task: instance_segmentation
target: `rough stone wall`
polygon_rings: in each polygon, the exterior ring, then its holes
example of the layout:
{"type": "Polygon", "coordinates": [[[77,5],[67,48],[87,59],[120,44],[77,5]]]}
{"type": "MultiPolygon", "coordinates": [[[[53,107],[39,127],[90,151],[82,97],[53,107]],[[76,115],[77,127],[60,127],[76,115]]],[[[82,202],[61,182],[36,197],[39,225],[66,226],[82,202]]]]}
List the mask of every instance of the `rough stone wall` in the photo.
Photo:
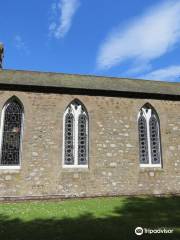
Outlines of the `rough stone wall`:
{"type": "Polygon", "coordinates": [[[84,196],[111,195],[148,194],[173,194],[180,193],[180,102],[176,101],[172,101],[141,99],[132,99],[117,97],[110,97],[60,94],[46,93],[35,93],[15,91],[0,91],[0,109],[2,109],[5,102],[14,95],[20,99],[24,106],[24,122],[21,161],[21,169],[17,170],[8,170],[0,169],[0,197],[22,197],[45,196],[53,196],[58,195],[63,197],[84,196]],[[63,120],[63,113],[68,104],[77,97],[84,104],[89,114],[89,169],[84,169],[76,168],[66,169],[62,167],[62,162],[63,120]],[[139,149],[137,119],[139,109],[148,101],[156,110],[160,119],[163,168],[140,168],[139,163],[139,149]]]}

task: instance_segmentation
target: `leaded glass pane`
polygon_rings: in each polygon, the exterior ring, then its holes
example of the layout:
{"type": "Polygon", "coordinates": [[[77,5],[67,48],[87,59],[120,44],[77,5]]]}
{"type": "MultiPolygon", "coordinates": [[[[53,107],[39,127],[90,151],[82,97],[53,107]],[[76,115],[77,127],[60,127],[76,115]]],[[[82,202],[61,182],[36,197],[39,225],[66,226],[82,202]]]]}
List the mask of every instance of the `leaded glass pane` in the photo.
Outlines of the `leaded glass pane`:
{"type": "Polygon", "coordinates": [[[87,136],[86,132],[87,124],[86,126],[87,122],[87,118],[85,114],[81,114],[79,115],[78,128],[78,164],[81,165],[86,165],[87,163],[87,136]]]}
{"type": "Polygon", "coordinates": [[[20,151],[21,133],[23,113],[22,108],[20,105],[17,101],[13,101],[9,103],[8,103],[5,109],[4,116],[3,136],[1,154],[1,165],[19,165],[20,151]]]}
{"type": "Polygon", "coordinates": [[[70,165],[74,164],[74,157],[73,140],[73,128],[74,118],[72,113],[67,113],[65,117],[65,163],[66,165],[70,165]]]}
{"type": "Polygon", "coordinates": [[[139,139],[139,145],[140,159],[140,163],[143,164],[147,164],[149,163],[148,150],[147,133],[147,125],[145,117],[141,114],[138,120],[139,139]]]}
{"type": "Polygon", "coordinates": [[[160,146],[159,129],[159,124],[157,119],[155,115],[153,114],[150,119],[149,123],[150,133],[151,152],[151,160],[152,164],[159,164],[160,162],[160,146]]]}

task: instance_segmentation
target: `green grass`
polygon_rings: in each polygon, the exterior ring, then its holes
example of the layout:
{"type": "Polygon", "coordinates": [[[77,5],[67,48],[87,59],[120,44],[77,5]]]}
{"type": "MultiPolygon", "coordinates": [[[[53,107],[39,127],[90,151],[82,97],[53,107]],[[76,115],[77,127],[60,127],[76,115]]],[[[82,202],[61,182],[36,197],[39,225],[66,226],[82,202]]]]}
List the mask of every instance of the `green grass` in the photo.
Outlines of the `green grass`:
{"type": "Polygon", "coordinates": [[[0,203],[0,240],[77,240],[92,240],[96,239],[103,240],[110,240],[123,239],[127,240],[136,239],[180,239],[180,197],[155,198],[155,197],[114,197],[110,198],[102,198],[78,200],[54,201],[45,201],[9,203],[0,203]],[[135,236],[134,229],[138,226],[149,228],[154,228],[163,227],[174,229],[174,234],[145,234],[141,236],[135,236]]]}

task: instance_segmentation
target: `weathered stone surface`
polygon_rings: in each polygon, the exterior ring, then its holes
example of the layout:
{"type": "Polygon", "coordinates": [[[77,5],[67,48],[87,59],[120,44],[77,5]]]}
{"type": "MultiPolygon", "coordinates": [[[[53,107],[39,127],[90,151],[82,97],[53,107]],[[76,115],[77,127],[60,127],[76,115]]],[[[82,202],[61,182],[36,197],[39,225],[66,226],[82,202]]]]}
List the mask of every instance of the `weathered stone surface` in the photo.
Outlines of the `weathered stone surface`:
{"type": "Polygon", "coordinates": [[[18,170],[8,170],[0,169],[0,197],[6,197],[10,196],[21,197],[44,196],[53,196],[57,195],[61,197],[82,196],[137,194],[163,194],[180,193],[180,101],[134,98],[78,95],[65,93],[55,93],[27,92],[11,90],[0,90],[0,109],[2,109],[6,101],[15,94],[20,99],[24,106],[24,116],[23,137],[21,157],[21,168],[18,170]],[[69,103],[77,97],[86,107],[89,115],[89,169],[79,169],[75,168],[67,169],[63,168],[62,150],[63,140],[63,113],[69,103]],[[139,150],[137,120],[138,111],[148,101],[156,110],[160,119],[163,167],[159,169],[153,168],[140,168],[139,163],[139,150]]]}

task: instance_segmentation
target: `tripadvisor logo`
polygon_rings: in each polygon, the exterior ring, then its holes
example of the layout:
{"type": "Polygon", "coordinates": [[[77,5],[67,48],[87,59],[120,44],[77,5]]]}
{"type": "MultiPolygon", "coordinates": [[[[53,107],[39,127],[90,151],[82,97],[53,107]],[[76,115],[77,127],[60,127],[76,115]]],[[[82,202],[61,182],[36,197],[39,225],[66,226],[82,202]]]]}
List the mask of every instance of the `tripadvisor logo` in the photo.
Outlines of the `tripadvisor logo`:
{"type": "Polygon", "coordinates": [[[135,234],[138,235],[142,235],[143,233],[146,234],[168,234],[173,233],[174,230],[172,229],[162,227],[164,228],[151,229],[149,228],[136,227],[135,230],[135,234]]]}
{"type": "Polygon", "coordinates": [[[142,235],[143,233],[143,228],[141,227],[136,227],[135,232],[136,235],[142,235]]]}

